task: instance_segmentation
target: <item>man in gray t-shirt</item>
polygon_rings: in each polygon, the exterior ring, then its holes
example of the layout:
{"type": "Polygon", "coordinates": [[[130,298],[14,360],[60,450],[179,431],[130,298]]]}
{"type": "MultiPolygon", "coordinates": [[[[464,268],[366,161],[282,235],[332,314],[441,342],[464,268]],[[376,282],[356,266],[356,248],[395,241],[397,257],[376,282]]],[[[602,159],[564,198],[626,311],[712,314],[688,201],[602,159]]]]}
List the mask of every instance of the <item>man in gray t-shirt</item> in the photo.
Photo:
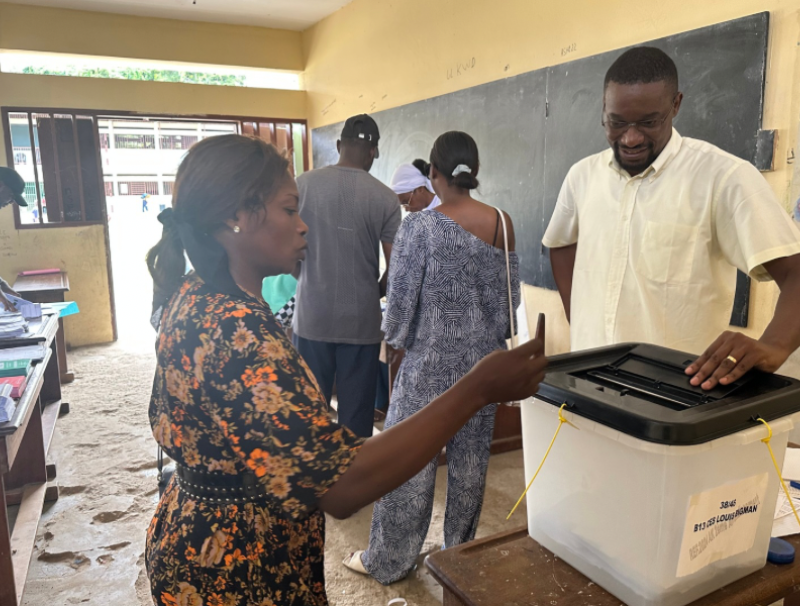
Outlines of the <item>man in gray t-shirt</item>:
{"type": "Polygon", "coordinates": [[[330,402],[334,381],[337,386],[339,422],[363,437],[372,435],[373,411],[379,367],[379,352],[382,339],[380,301],[386,275],[379,281],[379,245],[383,250],[388,270],[392,242],[401,221],[401,211],[395,193],[368,173],[378,153],[379,128],[371,117],[364,114],[347,119],[337,146],[341,157],[337,164],[308,172],[297,178],[301,216],[309,228],[307,254],[302,266],[297,289],[297,303],[293,326],[296,346],[314,374],[326,399],[330,402]]]}

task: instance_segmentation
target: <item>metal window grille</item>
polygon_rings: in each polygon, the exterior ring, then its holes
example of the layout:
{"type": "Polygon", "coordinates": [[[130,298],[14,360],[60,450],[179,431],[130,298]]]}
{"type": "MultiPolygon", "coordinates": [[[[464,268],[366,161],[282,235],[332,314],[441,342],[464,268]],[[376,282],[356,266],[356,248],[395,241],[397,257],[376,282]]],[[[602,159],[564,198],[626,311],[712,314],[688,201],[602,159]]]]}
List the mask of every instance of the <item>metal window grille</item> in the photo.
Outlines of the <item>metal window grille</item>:
{"type": "Polygon", "coordinates": [[[119,149],[155,149],[155,135],[145,134],[115,134],[115,146],[119,149]]]}
{"type": "Polygon", "coordinates": [[[187,150],[198,141],[198,136],[182,135],[160,135],[160,146],[162,149],[175,150],[187,150]]]}
{"type": "Polygon", "coordinates": [[[28,112],[2,112],[6,141],[7,156],[19,167],[26,180],[25,195],[28,207],[14,207],[16,228],[63,224],[99,223],[103,221],[105,201],[97,144],[97,124],[94,116],[60,110],[54,113],[32,110],[28,112]]]}
{"type": "Polygon", "coordinates": [[[119,189],[119,195],[140,196],[143,194],[155,195],[159,194],[157,181],[120,181],[118,185],[119,189]]]}

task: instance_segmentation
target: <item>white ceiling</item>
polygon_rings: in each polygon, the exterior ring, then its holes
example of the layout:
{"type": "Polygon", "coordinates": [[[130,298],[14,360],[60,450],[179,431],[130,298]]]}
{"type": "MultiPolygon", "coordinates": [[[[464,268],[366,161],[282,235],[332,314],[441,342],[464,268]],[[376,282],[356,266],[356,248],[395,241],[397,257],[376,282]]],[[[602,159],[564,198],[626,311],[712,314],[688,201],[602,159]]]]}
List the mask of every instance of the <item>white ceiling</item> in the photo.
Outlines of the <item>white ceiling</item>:
{"type": "Polygon", "coordinates": [[[260,26],[296,30],[304,30],[347,4],[353,0],[6,0],[16,4],[37,5],[100,12],[107,12],[195,21],[202,21],[260,26]]]}

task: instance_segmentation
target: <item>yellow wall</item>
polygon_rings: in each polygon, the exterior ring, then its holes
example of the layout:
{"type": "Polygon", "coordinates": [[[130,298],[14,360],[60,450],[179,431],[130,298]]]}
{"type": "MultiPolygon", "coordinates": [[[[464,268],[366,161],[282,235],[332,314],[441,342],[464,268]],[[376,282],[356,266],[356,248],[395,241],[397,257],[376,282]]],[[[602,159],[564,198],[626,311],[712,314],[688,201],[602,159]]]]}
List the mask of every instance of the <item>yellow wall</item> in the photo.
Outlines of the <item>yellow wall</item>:
{"type": "MultiPolygon", "coordinates": [[[[302,91],[287,91],[116,80],[4,74],[0,73],[0,106],[8,107],[19,106],[130,111],[165,114],[234,115],[306,119],[306,94],[302,91]]],[[[70,297],[78,302],[82,313],[66,319],[67,342],[73,346],[107,342],[112,339],[111,312],[103,228],[99,226],[16,231],[11,208],[0,211],[0,275],[12,281],[17,272],[24,269],[57,267],[68,271],[71,284],[70,297]]],[[[5,145],[0,147],[0,165],[5,165],[5,145]]],[[[4,12],[8,5],[0,5],[4,12]]],[[[5,136],[0,125],[0,136],[5,136]]]]}
{"type": "MultiPolygon", "coordinates": [[[[19,50],[291,70],[303,70],[301,35],[295,32],[262,28],[155,19],[0,3],[0,49],[19,50]]],[[[0,74],[0,106],[112,110],[162,114],[237,115],[301,119],[306,118],[306,96],[304,92],[111,80],[0,74]]],[[[69,271],[71,286],[70,297],[78,301],[83,313],[66,319],[67,341],[73,346],[106,342],[112,339],[111,310],[103,228],[99,226],[16,231],[12,211],[6,209],[0,212],[0,274],[11,280],[21,269],[58,267],[69,271]]],[[[5,149],[0,147],[0,161],[5,161],[5,149]]]]}
{"type": "Polygon", "coordinates": [[[0,48],[4,49],[115,57],[302,71],[304,67],[300,32],[253,27],[138,17],[0,3],[0,48]]]}
{"type": "MultiPolygon", "coordinates": [[[[393,3],[356,0],[303,33],[303,43],[306,59],[305,83],[308,94],[310,127],[333,123],[360,112],[378,111],[544,67],[763,11],[771,11],[770,45],[763,128],[779,130],[775,171],[765,176],[788,208],[788,188],[793,178],[785,160],[788,150],[795,147],[800,111],[800,82],[797,59],[800,30],[800,2],[778,0],[619,0],[600,2],[593,0],[566,0],[560,3],[507,0],[498,3],[482,0],[405,0],[393,3]],[[473,63],[474,67],[449,80],[447,71],[459,64],[473,63]],[[575,51],[566,52],[574,44],[575,51]]],[[[548,315],[548,352],[554,353],[568,350],[568,328],[557,293],[530,287],[526,289],[529,318],[542,311],[548,315]]],[[[753,286],[749,335],[759,335],[772,317],[777,290],[771,285],[753,286]]],[[[800,376],[800,355],[783,370],[800,376]]]]}

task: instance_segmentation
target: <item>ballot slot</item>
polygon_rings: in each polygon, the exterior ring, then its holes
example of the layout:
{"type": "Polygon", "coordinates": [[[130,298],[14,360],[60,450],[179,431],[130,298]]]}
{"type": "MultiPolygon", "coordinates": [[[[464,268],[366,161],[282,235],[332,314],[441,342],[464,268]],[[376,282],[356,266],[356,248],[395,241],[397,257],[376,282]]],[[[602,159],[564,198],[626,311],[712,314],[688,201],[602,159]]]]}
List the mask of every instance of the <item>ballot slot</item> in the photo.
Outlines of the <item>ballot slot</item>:
{"type": "Polygon", "coordinates": [[[740,380],[725,386],[719,386],[707,391],[691,385],[690,378],[685,373],[685,367],[677,366],[658,360],[646,358],[630,353],[609,364],[570,373],[571,376],[585,380],[614,392],[621,397],[629,395],[675,410],[681,410],[719,401],[730,396],[743,387],[747,381],[740,380]]]}

